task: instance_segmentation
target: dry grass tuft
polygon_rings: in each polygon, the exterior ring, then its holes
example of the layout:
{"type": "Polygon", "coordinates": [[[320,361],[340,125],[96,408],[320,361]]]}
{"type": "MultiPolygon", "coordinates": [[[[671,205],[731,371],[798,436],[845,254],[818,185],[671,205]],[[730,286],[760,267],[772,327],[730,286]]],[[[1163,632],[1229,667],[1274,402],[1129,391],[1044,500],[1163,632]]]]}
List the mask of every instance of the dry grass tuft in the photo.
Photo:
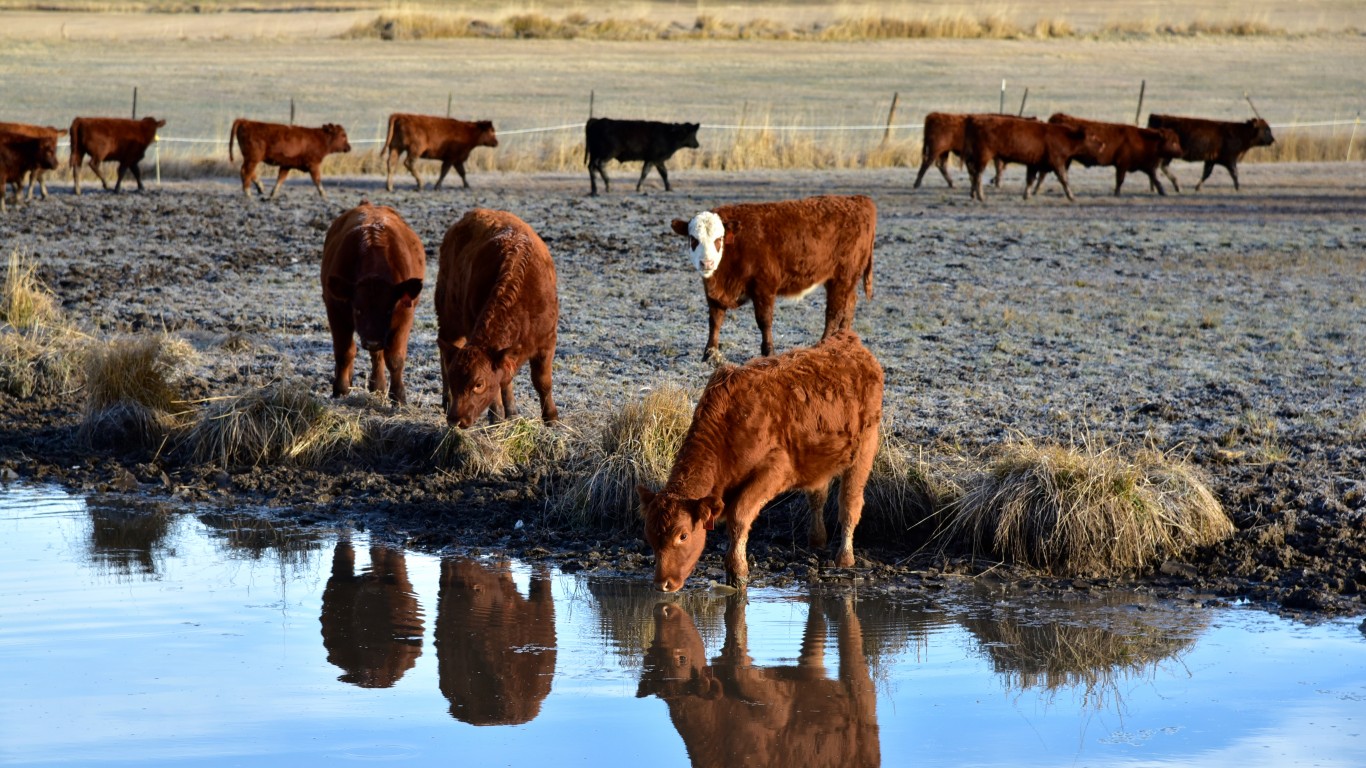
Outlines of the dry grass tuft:
{"type": "Polygon", "coordinates": [[[950,541],[1003,560],[1027,564],[1058,574],[1114,574],[1140,569],[1198,546],[1218,541],[1232,533],[1233,525],[1193,467],[1156,451],[1145,450],[1128,460],[1113,450],[1043,446],[1023,441],[1008,444],[985,471],[966,481],[963,495],[947,508],[943,534],[950,541]]]}
{"type": "Polygon", "coordinates": [[[208,401],[184,435],[182,445],[196,461],[225,467],[251,465],[287,460],[302,464],[320,463],[342,451],[349,451],[359,439],[358,422],[340,417],[304,386],[294,383],[279,382],[266,387],[208,401]]]}
{"type": "Polygon", "coordinates": [[[36,265],[29,261],[15,248],[10,253],[7,264],[5,284],[0,293],[0,321],[20,331],[26,331],[45,325],[51,325],[59,322],[60,314],[53,295],[36,275],[36,265]]]}
{"type": "Polygon", "coordinates": [[[183,405],[179,384],[182,371],[193,356],[193,350],[186,342],[161,334],[116,337],[106,342],[93,342],[84,349],[84,412],[78,437],[87,445],[112,448],[151,447],[160,443],[176,428],[183,405]]]}
{"type": "Polygon", "coordinates": [[[630,529],[639,525],[637,483],[660,487],[666,481],[674,459],[692,419],[693,405],[689,391],[674,385],[664,385],[650,391],[642,399],[627,404],[607,417],[595,440],[589,441],[574,452],[579,458],[573,468],[574,478],[558,497],[551,511],[556,520],[578,528],[630,529]]]}
{"type": "Polygon", "coordinates": [[[899,438],[889,437],[884,429],[871,474],[864,491],[865,509],[858,531],[882,539],[910,543],[924,543],[931,538],[932,532],[929,527],[937,511],[960,493],[951,479],[938,472],[925,461],[923,454],[899,438]]]}

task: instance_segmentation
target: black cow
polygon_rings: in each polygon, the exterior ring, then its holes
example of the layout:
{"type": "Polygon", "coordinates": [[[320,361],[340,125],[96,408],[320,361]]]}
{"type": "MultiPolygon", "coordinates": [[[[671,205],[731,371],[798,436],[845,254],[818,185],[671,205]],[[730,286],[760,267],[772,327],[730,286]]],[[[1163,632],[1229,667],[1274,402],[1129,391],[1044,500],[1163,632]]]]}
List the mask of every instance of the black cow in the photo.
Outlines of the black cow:
{"type": "Polygon", "coordinates": [[[591,194],[597,196],[595,172],[601,177],[606,191],[610,192],[610,184],[603,165],[608,161],[643,161],[642,173],[635,187],[638,193],[651,166],[657,168],[667,190],[671,190],[664,163],[680,148],[699,148],[696,134],[700,126],[696,123],[672,123],[638,120],[618,120],[606,118],[590,118],[585,125],[586,135],[585,159],[589,170],[591,194]]]}

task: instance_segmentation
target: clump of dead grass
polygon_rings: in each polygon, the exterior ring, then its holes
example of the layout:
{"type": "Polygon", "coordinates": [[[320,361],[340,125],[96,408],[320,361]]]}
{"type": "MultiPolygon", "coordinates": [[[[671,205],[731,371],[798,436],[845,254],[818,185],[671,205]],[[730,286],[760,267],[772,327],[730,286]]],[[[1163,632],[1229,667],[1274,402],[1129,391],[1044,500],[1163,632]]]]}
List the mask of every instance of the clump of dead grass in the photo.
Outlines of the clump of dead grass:
{"type": "Polygon", "coordinates": [[[960,492],[952,478],[926,461],[924,454],[902,439],[888,435],[884,428],[869,480],[864,491],[865,508],[859,531],[883,539],[909,543],[924,543],[932,537],[931,526],[937,512],[960,492]]]}
{"type": "Polygon", "coordinates": [[[1057,574],[1114,574],[1138,570],[1201,545],[1217,541],[1233,533],[1232,524],[1193,466],[1157,451],[1143,450],[1128,458],[1116,450],[1039,445],[1027,440],[1008,443],[983,471],[964,481],[964,494],[948,506],[942,531],[947,540],[1002,560],[1026,564],[1057,574]]]}
{"type": "Polygon", "coordinates": [[[53,295],[36,275],[37,265],[28,260],[18,249],[12,249],[8,257],[4,288],[0,292],[0,321],[20,331],[26,331],[44,325],[54,324],[59,320],[60,314],[53,295]]]}
{"type": "Polygon", "coordinates": [[[689,392],[679,386],[663,385],[648,392],[641,399],[628,403],[607,416],[596,436],[576,446],[572,478],[553,504],[550,513],[558,521],[579,528],[629,529],[639,524],[637,485],[643,484],[658,488],[664,484],[692,419],[693,405],[689,392]]]}
{"type": "Polygon", "coordinates": [[[87,444],[114,447],[149,447],[162,441],[177,425],[184,408],[180,388],[183,371],[195,353],[187,343],[164,334],[116,336],[108,341],[88,343],[84,353],[83,378],[84,407],[79,435],[87,444]]]}
{"type": "Polygon", "coordinates": [[[251,466],[285,460],[303,464],[321,462],[326,458],[351,449],[357,440],[357,421],[344,419],[304,386],[290,382],[278,382],[271,385],[209,400],[202,405],[182,439],[182,445],[196,462],[214,464],[222,467],[251,466]]]}
{"type": "Polygon", "coordinates": [[[18,398],[65,393],[73,387],[80,374],[80,350],[85,338],[65,321],[53,295],[36,275],[36,266],[16,248],[9,254],[3,287],[0,291],[0,390],[18,398]]]}

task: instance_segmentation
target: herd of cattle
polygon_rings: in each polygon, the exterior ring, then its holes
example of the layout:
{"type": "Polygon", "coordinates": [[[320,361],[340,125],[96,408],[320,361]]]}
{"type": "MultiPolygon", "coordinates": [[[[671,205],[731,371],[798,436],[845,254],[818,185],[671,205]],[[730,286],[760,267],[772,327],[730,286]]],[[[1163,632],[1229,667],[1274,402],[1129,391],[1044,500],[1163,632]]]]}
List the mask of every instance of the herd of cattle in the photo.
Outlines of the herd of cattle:
{"type": "MultiPolygon", "coordinates": [[[[664,488],[638,487],[647,540],[656,554],[655,587],[668,593],[681,588],[702,555],[707,532],[724,523],[731,539],[725,562],[728,582],[742,587],[748,579],[746,544],[751,525],[768,502],[787,490],[804,490],[811,508],[810,544],[821,549],[828,542],[823,513],[831,481],[840,477],[838,567],[854,565],[853,539],[879,440],[884,381],[882,366],[851,330],[860,287],[871,298],[876,206],[867,196],[820,196],[801,200],[725,205],[670,223],[702,280],[710,320],[704,357],[719,355],[719,332],[726,313],[752,301],[761,337],[760,356],[741,366],[722,365],[711,375],[664,488]],[[822,285],[826,294],[825,328],[819,344],[775,356],[771,329],[776,298],[803,296],[822,285]]],[[[434,295],[444,412],[451,426],[469,429],[486,411],[492,420],[515,416],[513,376],[527,364],[544,422],[559,418],[551,387],[560,311],[555,263],[545,243],[530,226],[510,212],[474,209],[450,226],[441,244],[434,295]]],[[[1005,116],[931,114],[926,118],[923,160],[915,185],[934,164],[952,187],[945,163],[949,153],[959,153],[971,173],[974,198],[982,198],[982,169],[1011,162],[1027,165],[1026,197],[1052,171],[1071,200],[1066,171],[1071,161],[1115,167],[1117,195],[1128,172],[1143,171],[1161,194],[1157,171],[1176,158],[1202,160],[1207,179],[1215,164],[1225,165],[1237,186],[1236,162],[1249,148],[1273,142],[1266,122],[1230,123],[1152,115],[1149,129],[1055,115],[1046,122],[1005,116]]],[[[406,403],[403,373],[415,310],[426,279],[426,252],[418,236],[395,209],[365,202],[335,218],[324,238],[320,281],[334,349],[333,397],[349,393],[358,345],[370,353],[369,390],[406,403]]],[[[241,149],[243,192],[264,191],[255,171],[262,162],[280,167],[272,198],[290,170],[307,170],[324,199],[319,167],[326,154],[351,150],[342,126],[300,127],[235,120],[229,140],[241,149]]],[[[452,165],[466,182],[464,163],[475,146],[498,146],[493,124],[397,113],[390,117],[386,145],[389,190],[399,155],[421,189],[414,158],[441,160],[440,185],[452,165]]],[[[682,147],[697,147],[698,125],[590,119],[586,127],[586,155],[593,194],[607,159],[643,161],[640,184],[653,166],[669,187],[664,162],[682,147]]],[[[138,164],[165,121],[80,117],[69,128],[75,193],[84,159],[108,189],[99,165],[107,159],[118,162],[117,192],[127,170],[143,188],[138,164]]],[[[46,197],[43,172],[56,169],[56,142],[67,130],[0,122],[0,167],[5,185],[36,182],[46,197]]]]}
{"type": "MultiPolygon", "coordinates": [[[[933,112],[925,117],[921,164],[914,185],[918,189],[930,165],[936,166],[950,187],[954,186],[946,165],[950,153],[962,158],[970,174],[973,199],[985,200],[980,175],[989,164],[995,167],[997,187],[1005,164],[1016,163],[1027,166],[1025,197],[1036,194],[1048,172],[1056,175],[1069,201],[1073,198],[1066,171],[1074,160],[1085,166],[1111,166],[1116,170],[1115,195],[1119,195],[1126,173],[1145,172],[1154,191],[1166,194],[1156,174],[1161,169],[1179,193],[1181,187],[1168,167],[1174,158],[1205,164],[1198,191],[1218,164],[1226,168],[1238,189],[1237,162],[1249,149],[1274,143],[1269,125],[1259,117],[1242,123],[1152,114],[1147,128],[1083,119],[1057,112],[1046,121],[995,114],[956,114],[933,112]]],[[[46,198],[45,172],[58,169],[57,140],[70,133],[70,167],[76,194],[80,194],[80,169],[85,160],[106,189],[110,187],[99,166],[107,160],[119,163],[113,191],[119,191],[125,174],[131,171],[140,191],[143,187],[139,164],[165,122],[148,116],[140,120],[76,117],[68,129],[0,121],[0,212],[5,208],[5,190],[12,186],[17,197],[26,178],[30,200],[35,182],[46,198]]],[[[237,144],[242,154],[241,179],[244,194],[250,196],[253,183],[262,195],[266,194],[256,172],[262,162],[279,168],[272,199],[291,170],[308,172],[320,196],[325,199],[320,170],[325,156],[352,150],[344,128],[333,123],[314,128],[238,119],[232,125],[228,141],[229,159],[235,161],[232,145],[237,144]]],[[[439,160],[442,169],[434,187],[439,188],[453,166],[468,188],[465,164],[474,148],[499,146],[493,122],[397,113],[390,115],[383,151],[386,159],[386,190],[393,191],[393,171],[401,156],[420,191],[423,182],[413,162],[417,159],[439,160]]],[[[681,148],[698,148],[699,124],[590,118],[585,125],[585,157],[592,195],[597,195],[597,179],[611,192],[604,165],[610,161],[643,162],[637,192],[653,166],[669,191],[671,187],[665,163],[681,148]]]]}

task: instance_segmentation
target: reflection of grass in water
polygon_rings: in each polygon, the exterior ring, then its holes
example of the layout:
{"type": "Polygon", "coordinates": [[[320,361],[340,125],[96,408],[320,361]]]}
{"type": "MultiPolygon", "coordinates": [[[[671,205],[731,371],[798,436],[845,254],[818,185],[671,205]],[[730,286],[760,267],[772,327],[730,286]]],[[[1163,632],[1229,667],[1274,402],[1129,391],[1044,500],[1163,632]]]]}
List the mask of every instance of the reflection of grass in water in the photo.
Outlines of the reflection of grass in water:
{"type": "Polygon", "coordinates": [[[1097,602],[1050,602],[1043,605],[1030,601],[993,605],[987,616],[975,615],[958,621],[976,637],[995,672],[1002,676],[1007,688],[1022,691],[1030,688],[1054,694],[1067,688],[1079,691],[1084,706],[1100,709],[1106,707],[1107,696],[1117,700],[1121,681],[1154,676],[1158,665],[1190,648],[1207,625],[1207,616],[1197,611],[1166,609],[1159,603],[1128,594],[1104,598],[1097,602]],[[1142,603],[1146,611],[1133,611],[1134,603],[1142,603]]]}
{"type": "Polygon", "coordinates": [[[625,667],[635,669],[641,666],[644,654],[654,640],[655,626],[653,612],[657,603],[664,602],[678,605],[690,614],[706,647],[718,647],[725,633],[722,619],[726,606],[726,599],[702,590],[693,590],[666,596],[653,590],[648,576],[637,579],[613,578],[589,578],[576,581],[576,586],[586,585],[588,595],[577,598],[590,600],[596,615],[597,633],[625,667]]]}
{"type": "Polygon", "coordinates": [[[260,560],[272,557],[277,559],[282,567],[300,570],[308,565],[313,553],[322,551],[325,547],[320,534],[305,529],[279,524],[270,520],[246,515],[207,513],[196,518],[212,532],[214,540],[225,555],[255,560],[260,560]]]}
{"type": "Polygon", "coordinates": [[[116,575],[137,575],[150,579],[156,577],[167,550],[165,539],[171,527],[172,514],[161,506],[148,503],[101,502],[90,502],[87,509],[91,522],[89,549],[92,563],[116,575]]]}

